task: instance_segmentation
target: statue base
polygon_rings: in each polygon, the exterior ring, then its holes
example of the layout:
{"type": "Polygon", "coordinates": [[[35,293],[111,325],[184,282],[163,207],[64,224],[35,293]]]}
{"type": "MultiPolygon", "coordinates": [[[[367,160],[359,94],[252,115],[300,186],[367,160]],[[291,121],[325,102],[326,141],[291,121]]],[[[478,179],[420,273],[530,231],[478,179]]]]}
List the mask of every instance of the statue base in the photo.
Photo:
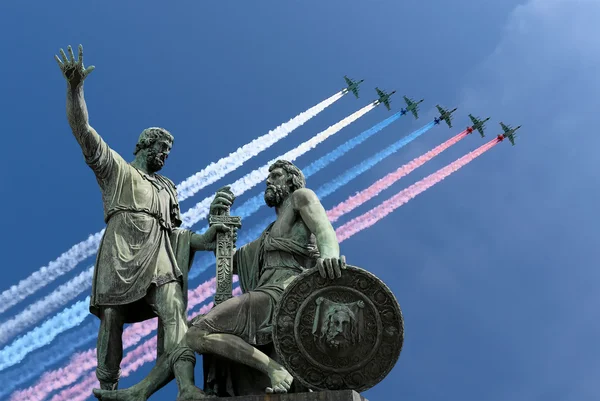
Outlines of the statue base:
{"type": "Polygon", "coordinates": [[[213,398],[203,399],[206,401],[212,400],[227,401],[369,401],[353,390],[342,390],[340,391],[329,391],[309,392],[285,394],[274,394],[254,395],[231,397],[213,398]]]}

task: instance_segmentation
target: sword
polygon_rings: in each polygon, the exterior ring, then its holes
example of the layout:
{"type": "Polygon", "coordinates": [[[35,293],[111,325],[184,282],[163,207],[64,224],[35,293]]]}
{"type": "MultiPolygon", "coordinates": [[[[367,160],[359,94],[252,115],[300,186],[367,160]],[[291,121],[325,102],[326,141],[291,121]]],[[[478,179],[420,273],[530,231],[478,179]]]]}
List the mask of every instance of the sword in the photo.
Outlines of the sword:
{"type": "MultiPolygon", "coordinates": [[[[217,233],[216,240],[216,248],[215,252],[216,258],[216,290],[214,298],[214,305],[217,305],[226,300],[232,298],[233,270],[233,252],[235,248],[235,244],[233,240],[232,232],[217,233]]],[[[241,227],[241,217],[235,216],[229,216],[230,208],[228,207],[224,210],[220,210],[217,214],[209,216],[209,226],[216,224],[223,224],[231,228],[237,227],[241,227]]]]}

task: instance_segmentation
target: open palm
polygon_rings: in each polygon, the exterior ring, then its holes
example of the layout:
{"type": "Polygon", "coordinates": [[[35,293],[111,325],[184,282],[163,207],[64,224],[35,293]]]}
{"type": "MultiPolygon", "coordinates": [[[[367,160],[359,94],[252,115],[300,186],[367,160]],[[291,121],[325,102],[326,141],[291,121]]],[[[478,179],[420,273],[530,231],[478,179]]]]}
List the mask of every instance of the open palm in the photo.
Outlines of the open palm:
{"type": "Polygon", "coordinates": [[[83,62],[83,49],[82,45],[79,45],[79,49],[78,60],[76,60],[71,46],[66,47],[70,57],[69,60],[63,49],[61,47],[60,52],[62,59],[55,55],[55,58],[59,65],[63,74],[71,88],[75,88],[82,84],[85,79],[95,68],[94,66],[84,67],[83,62]]]}

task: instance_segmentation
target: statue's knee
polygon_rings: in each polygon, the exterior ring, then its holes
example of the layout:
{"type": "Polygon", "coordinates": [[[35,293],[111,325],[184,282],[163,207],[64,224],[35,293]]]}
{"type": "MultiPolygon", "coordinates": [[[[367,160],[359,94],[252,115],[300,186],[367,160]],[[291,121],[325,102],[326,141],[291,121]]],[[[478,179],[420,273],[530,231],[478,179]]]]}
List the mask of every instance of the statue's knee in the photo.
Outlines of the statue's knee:
{"type": "Polygon", "coordinates": [[[198,327],[192,326],[187,332],[185,337],[187,345],[192,348],[198,352],[201,351],[205,338],[208,333],[198,327]]]}

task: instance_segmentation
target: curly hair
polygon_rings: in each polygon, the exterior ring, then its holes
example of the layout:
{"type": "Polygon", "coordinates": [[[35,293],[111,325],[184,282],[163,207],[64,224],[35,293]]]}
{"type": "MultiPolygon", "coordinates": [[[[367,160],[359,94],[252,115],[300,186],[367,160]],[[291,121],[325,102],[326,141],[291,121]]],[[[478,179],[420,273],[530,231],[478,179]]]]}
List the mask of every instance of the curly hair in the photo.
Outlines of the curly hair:
{"type": "Polygon", "coordinates": [[[172,143],[174,142],[174,138],[172,134],[164,128],[156,127],[151,127],[142,131],[139,138],[135,148],[134,155],[137,155],[139,151],[149,148],[156,142],[162,139],[166,139],[172,143]]]}
{"type": "Polygon", "coordinates": [[[269,167],[269,172],[277,168],[280,168],[286,172],[288,176],[288,182],[290,185],[290,189],[292,193],[297,189],[306,187],[306,181],[304,175],[301,170],[292,163],[286,160],[278,160],[269,167]]]}

